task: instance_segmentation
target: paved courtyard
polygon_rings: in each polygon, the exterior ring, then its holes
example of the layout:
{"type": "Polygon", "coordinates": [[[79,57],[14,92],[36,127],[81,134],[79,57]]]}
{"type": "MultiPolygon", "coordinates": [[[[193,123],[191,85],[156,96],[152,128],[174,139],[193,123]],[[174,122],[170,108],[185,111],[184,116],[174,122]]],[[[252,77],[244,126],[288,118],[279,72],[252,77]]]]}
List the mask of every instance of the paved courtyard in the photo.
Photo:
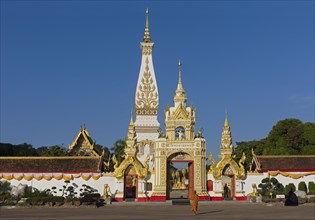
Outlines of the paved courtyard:
{"type": "Polygon", "coordinates": [[[83,207],[59,208],[38,207],[28,208],[16,208],[0,207],[0,220],[11,219],[40,219],[44,220],[53,219],[75,219],[79,220],[102,219],[145,219],[156,220],[161,219],[165,220],[172,219],[214,219],[216,220],[221,219],[260,220],[264,219],[291,220],[302,220],[306,219],[313,220],[315,219],[315,205],[311,204],[301,205],[297,207],[286,207],[280,204],[267,205],[265,204],[254,204],[246,202],[207,202],[199,205],[199,210],[196,216],[191,213],[189,205],[178,205],[148,204],[125,204],[109,205],[98,208],[81,206],[83,207]]]}

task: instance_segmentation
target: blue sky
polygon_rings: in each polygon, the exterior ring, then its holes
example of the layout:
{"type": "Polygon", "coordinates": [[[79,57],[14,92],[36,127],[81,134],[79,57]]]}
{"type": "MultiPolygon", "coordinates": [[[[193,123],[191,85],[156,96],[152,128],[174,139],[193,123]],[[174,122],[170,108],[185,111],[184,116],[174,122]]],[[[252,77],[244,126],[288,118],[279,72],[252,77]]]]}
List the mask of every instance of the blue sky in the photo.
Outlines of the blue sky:
{"type": "Polygon", "coordinates": [[[172,102],[177,83],[177,68],[178,58],[182,60],[183,83],[188,99],[188,104],[192,103],[197,110],[196,130],[203,126],[207,145],[207,151],[215,155],[219,154],[220,139],[226,110],[228,110],[233,142],[263,139],[278,120],[289,118],[298,118],[304,121],[314,121],[314,1],[164,1],[74,1],[1,1],[1,141],[16,144],[27,142],[36,147],[62,144],[67,147],[72,142],[80,128],[80,123],[85,123],[92,137],[97,143],[110,147],[116,139],[126,137],[141,60],[140,42],[143,38],[145,19],[145,8],[149,6],[150,12],[149,21],[152,40],[155,44],[153,52],[153,59],[160,97],[159,120],[163,126],[163,110],[172,102]]]}

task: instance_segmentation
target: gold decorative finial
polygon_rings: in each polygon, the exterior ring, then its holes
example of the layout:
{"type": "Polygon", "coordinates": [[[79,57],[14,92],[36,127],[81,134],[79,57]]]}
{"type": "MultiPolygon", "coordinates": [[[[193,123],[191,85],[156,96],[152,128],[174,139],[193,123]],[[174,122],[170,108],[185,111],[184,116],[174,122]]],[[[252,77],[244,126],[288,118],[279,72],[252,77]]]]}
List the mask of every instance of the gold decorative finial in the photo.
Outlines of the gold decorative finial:
{"type": "Polygon", "coordinates": [[[149,19],[148,21],[149,10],[150,9],[146,8],[146,21],[145,30],[144,37],[143,41],[147,43],[151,42],[150,34],[149,29],[149,19]]]}
{"type": "Polygon", "coordinates": [[[134,126],[133,117],[133,112],[131,109],[130,118],[130,122],[129,126],[134,126]]]}
{"type": "Polygon", "coordinates": [[[225,110],[226,118],[225,117],[224,127],[227,128],[229,127],[228,116],[228,112],[229,111],[225,110]]]}
{"type": "Polygon", "coordinates": [[[182,80],[181,68],[182,64],[180,59],[179,58],[178,65],[178,83],[177,88],[175,92],[174,102],[178,102],[178,101],[182,102],[182,101],[186,102],[187,100],[184,88],[183,89],[182,80]]]}
{"type": "Polygon", "coordinates": [[[178,65],[179,79],[179,83],[182,84],[181,73],[181,60],[179,59],[178,65]]]}

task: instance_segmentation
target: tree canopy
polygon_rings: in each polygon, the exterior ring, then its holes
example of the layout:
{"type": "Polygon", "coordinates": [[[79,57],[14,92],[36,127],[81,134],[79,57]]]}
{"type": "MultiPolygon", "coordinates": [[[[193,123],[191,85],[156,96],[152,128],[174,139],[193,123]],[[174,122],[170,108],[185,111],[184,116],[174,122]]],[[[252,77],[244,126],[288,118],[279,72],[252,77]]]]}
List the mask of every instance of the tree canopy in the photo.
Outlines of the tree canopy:
{"type": "Polygon", "coordinates": [[[35,148],[30,144],[25,143],[21,144],[15,145],[8,143],[0,143],[0,156],[67,156],[68,154],[67,149],[66,149],[62,146],[57,145],[49,146],[44,146],[37,148],[35,148]]]}
{"type": "Polygon", "coordinates": [[[256,155],[315,155],[315,123],[308,122],[304,123],[298,119],[290,119],[279,120],[272,128],[267,137],[259,140],[236,142],[236,146],[235,151],[237,160],[241,158],[242,152],[245,152],[246,158],[245,167],[246,165],[247,170],[252,159],[251,149],[253,148],[256,155]]]}
{"type": "Polygon", "coordinates": [[[119,164],[120,163],[121,163],[123,159],[124,153],[125,155],[124,148],[126,144],[126,141],[123,139],[119,139],[113,144],[113,148],[112,146],[111,151],[113,151],[113,154],[115,154],[119,164]]]}

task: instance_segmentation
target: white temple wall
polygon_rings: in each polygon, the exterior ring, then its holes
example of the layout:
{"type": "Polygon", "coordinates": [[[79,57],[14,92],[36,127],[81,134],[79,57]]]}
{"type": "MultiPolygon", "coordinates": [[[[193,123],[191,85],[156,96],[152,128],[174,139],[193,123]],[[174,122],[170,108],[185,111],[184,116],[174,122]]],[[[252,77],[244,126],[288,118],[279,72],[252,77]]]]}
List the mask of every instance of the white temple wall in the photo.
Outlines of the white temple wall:
{"type": "Polygon", "coordinates": [[[39,180],[33,179],[28,181],[24,179],[20,180],[20,181],[13,179],[9,180],[1,179],[0,181],[6,181],[10,182],[11,186],[17,186],[20,184],[25,184],[41,191],[48,189],[52,190],[52,187],[56,187],[56,192],[58,192],[53,195],[61,196],[63,192],[59,189],[63,190],[63,186],[69,187],[67,186],[73,186],[74,188],[74,192],[78,193],[77,194],[78,198],[81,192],[80,189],[81,189],[85,188],[81,185],[87,185],[91,187],[96,190],[95,193],[99,193],[102,197],[104,190],[104,184],[108,184],[110,188],[110,195],[115,195],[115,194],[117,190],[117,180],[109,174],[104,174],[106,175],[102,176],[97,180],[95,180],[91,177],[89,180],[85,180],[80,177],[69,181],[69,183],[66,183],[65,180],[57,180],[53,178],[54,179],[48,180],[43,180],[45,179],[39,180]]]}
{"type": "MultiPolygon", "coordinates": [[[[102,197],[104,190],[104,184],[108,184],[109,188],[109,194],[114,197],[118,192],[123,191],[123,184],[119,184],[117,179],[109,174],[105,174],[95,181],[92,177],[89,180],[85,180],[81,177],[75,178],[68,183],[66,183],[64,179],[60,180],[52,179],[48,181],[43,179],[39,180],[33,179],[29,181],[23,179],[19,181],[14,179],[9,180],[1,179],[0,181],[6,181],[10,182],[11,186],[17,186],[20,184],[25,184],[40,190],[52,189],[52,187],[56,187],[56,194],[53,195],[61,196],[63,191],[58,191],[65,186],[73,186],[79,198],[80,193],[80,189],[83,189],[84,184],[89,186],[96,190],[95,192],[100,194],[102,197]]],[[[258,186],[264,178],[268,177],[268,173],[247,173],[245,180],[236,180],[236,193],[238,197],[242,195],[246,196],[253,191],[252,184],[255,184],[259,188],[258,186]]],[[[308,187],[308,182],[315,182],[315,175],[311,175],[302,177],[298,179],[287,177],[280,175],[274,177],[284,186],[292,182],[298,190],[298,184],[303,181],[305,182],[308,187]]],[[[220,196],[222,193],[222,184],[221,180],[215,180],[211,174],[207,174],[207,180],[213,180],[213,190],[208,192],[210,196],[220,196]]],[[[151,197],[154,190],[154,178],[155,174],[151,174],[145,179],[146,183],[152,183],[152,191],[146,191],[146,196],[151,197]]],[[[290,174],[303,174],[303,172],[293,172],[290,174]]]]}
{"type": "MultiPolygon", "coordinates": [[[[290,177],[286,177],[282,175],[280,175],[274,176],[279,182],[283,184],[284,187],[290,183],[293,183],[295,186],[297,191],[298,189],[298,184],[303,181],[306,183],[307,187],[309,182],[315,182],[315,174],[312,175],[306,176],[305,176],[298,179],[294,179],[290,177]]],[[[303,172],[290,172],[290,174],[303,174],[303,172]]],[[[270,176],[271,179],[273,176],[270,176]]],[[[267,178],[267,175],[266,176],[267,178]]]]}
{"type": "Polygon", "coordinates": [[[248,173],[246,176],[245,180],[242,180],[243,189],[244,193],[244,195],[248,195],[249,193],[253,192],[253,189],[252,184],[256,184],[257,188],[260,183],[261,183],[262,179],[266,178],[268,176],[263,173],[252,173],[254,174],[248,173]]]}
{"type": "Polygon", "coordinates": [[[145,194],[149,197],[151,197],[152,194],[154,190],[154,176],[156,175],[152,174],[148,177],[150,178],[146,180],[147,183],[151,183],[152,185],[152,190],[150,191],[146,191],[147,194],[145,194]]]}
{"type": "MultiPolygon", "coordinates": [[[[255,185],[259,188],[258,186],[261,182],[263,179],[268,177],[268,173],[248,173],[245,179],[243,180],[236,180],[235,185],[236,183],[236,193],[239,197],[242,193],[246,197],[249,193],[253,192],[252,184],[257,184],[255,185]]],[[[297,190],[298,190],[298,184],[303,181],[305,182],[308,187],[308,182],[315,182],[315,175],[311,175],[302,177],[298,179],[294,179],[290,177],[286,177],[281,175],[276,175],[278,176],[274,176],[281,184],[283,184],[284,187],[290,183],[294,184],[297,190]]],[[[221,180],[216,180],[214,179],[212,174],[207,174],[207,180],[212,180],[213,182],[213,191],[208,192],[210,196],[217,196],[221,194],[222,192],[221,187],[222,189],[222,184],[221,180]]],[[[290,174],[303,174],[303,172],[290,172],[290,174]]],[[[271,179],[273,176],[270,176],[271,179]]]]}

